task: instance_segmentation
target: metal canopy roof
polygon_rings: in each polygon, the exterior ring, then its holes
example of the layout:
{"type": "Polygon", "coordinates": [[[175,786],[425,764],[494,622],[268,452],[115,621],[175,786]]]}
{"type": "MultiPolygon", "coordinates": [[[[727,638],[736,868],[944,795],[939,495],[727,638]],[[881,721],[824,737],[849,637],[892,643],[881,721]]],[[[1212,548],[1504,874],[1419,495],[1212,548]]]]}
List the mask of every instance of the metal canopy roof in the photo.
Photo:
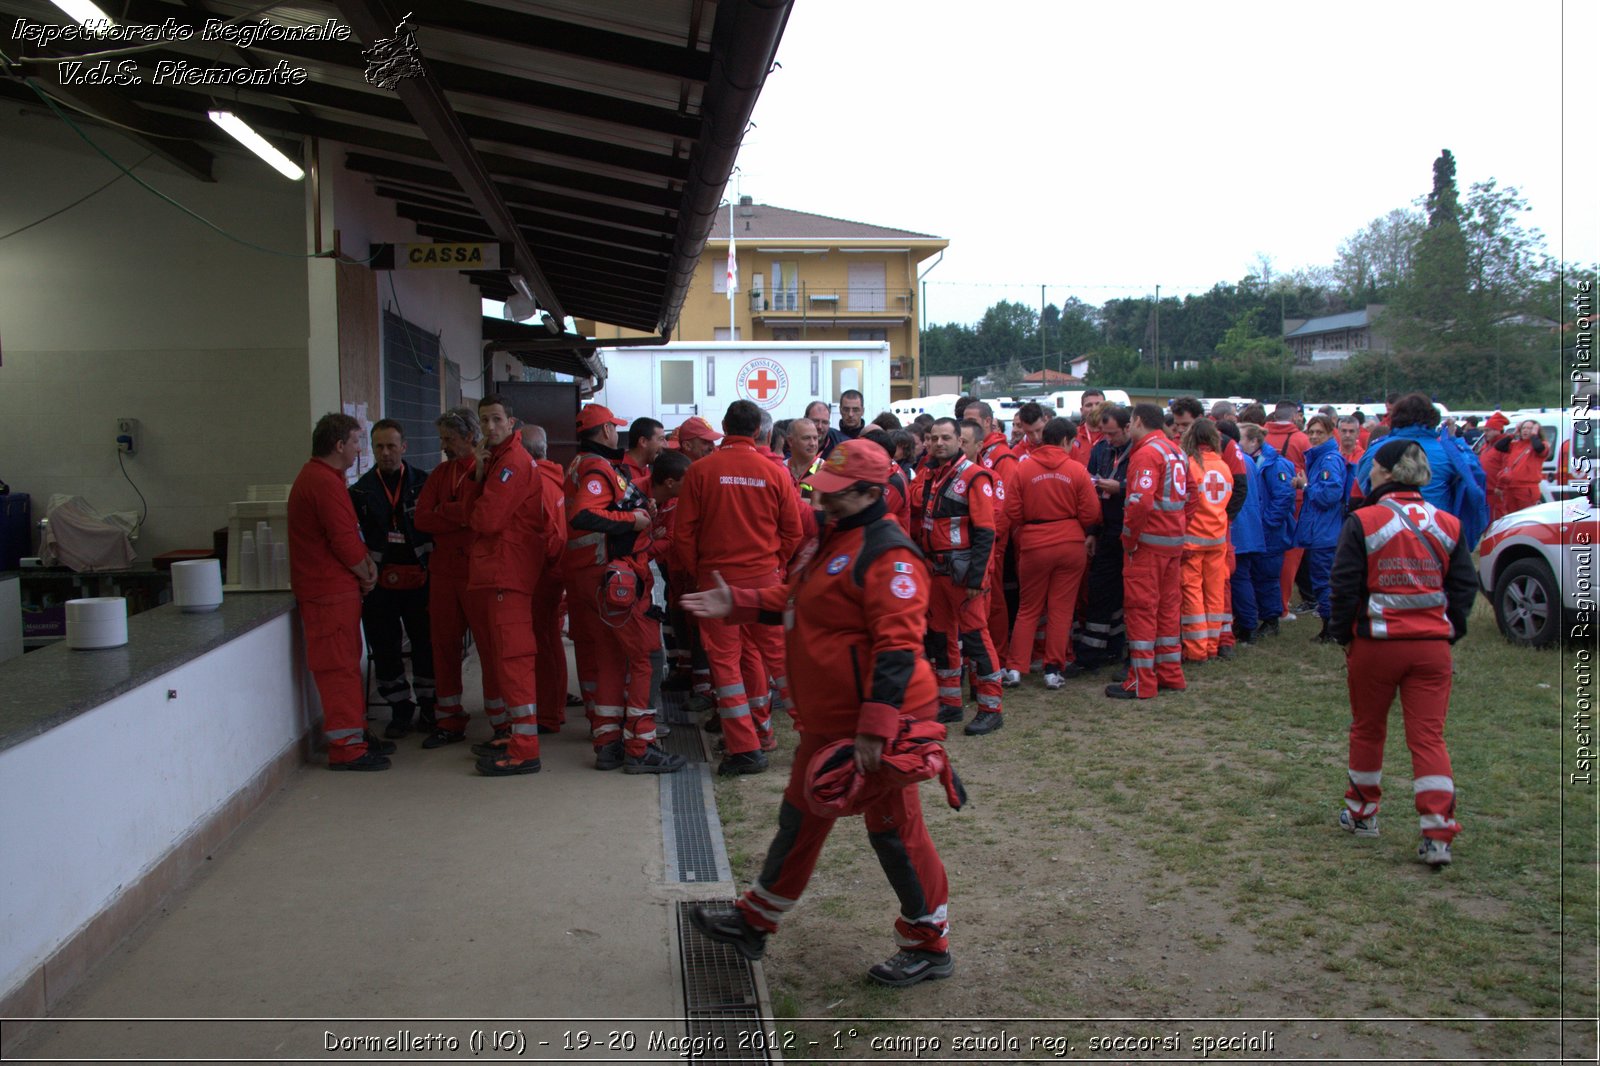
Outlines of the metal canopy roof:
{"type": "MultiPolygon", "coordinates": [[[[205,0],[100,0],[118,25],[175,23],[197,31],[188,41],[170,40],[137,55],[144,83],[97,88],[60,86],[52,64],[26,63],[40,88],[90,113],[150,134],[143,143],[194,176],[211,181],[212,150],[232,142],[204,116],[208,108],[229,108],[296,159],[298,138],[311,135],[350,146],[348,163],[428,239],[497,240],[510,247],[510,270],[469,275],[487,297],[503,300],[514,291],[509,274],[521,274],[544,310],[667,335],[674,327],[754,105],[773,61],[793,0],[412,0],[397,11],[383,0],[295,0],[262,13],[258,4],[205,0]],[[246,16],[288,26],[321,25],[331,18],[355,31],[347,42],[259,40],[245,48],[199,39],[206,20],[246,16]],[[362,48],[392,32],[409,10],[425,72],[386,91],[367,83],[362,48]],[[304,68],[304,84],[244,88],[154,83],[155,66],[164,59],[199,67],[304,68]]],[[[43,0],[0,0],[0,14],[60,25],[65,16],[43,0]]],[[[73,42],[23,54],[66,56],[126,45],[73,42]]],[[[0,80],[0,97],[40,102],[20,80],[0,80]]]]}

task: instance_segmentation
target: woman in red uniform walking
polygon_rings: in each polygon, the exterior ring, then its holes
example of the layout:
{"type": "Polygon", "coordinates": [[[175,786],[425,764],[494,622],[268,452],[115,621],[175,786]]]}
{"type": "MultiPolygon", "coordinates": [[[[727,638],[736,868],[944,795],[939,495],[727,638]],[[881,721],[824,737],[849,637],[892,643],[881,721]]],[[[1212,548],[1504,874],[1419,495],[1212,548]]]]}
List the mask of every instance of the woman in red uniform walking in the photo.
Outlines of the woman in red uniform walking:
{"type": "MultiPolygon", "coordinates": [[[[805,798],[812,756],[832,742],[853,739],[857,769],[870,776],[879,770],[886,743],[898,735],[903,718],[931,722],[938,710],[935,678],[923,651],[931,580],[920,554],[887,511],[882,496],[892,460],[872,441],[847,439],[838,444],[810,479],[827,518],[814,553],[797,564],[787,585],[730,589],[716,574],[714,587],[682,597],[684,609],[699,617],[784,625],[799,741],[779,814],[779,828],[759,877],[729,913],[698,908],[690,915],[697,929],[754,961],[764,954],[766,938],[801,897],[835,819],[814,812],[805,798]]],[[[948,886],[944,867],[926,829],[915,784],[888,791],[864,810],[869,839],[901,904],[894,935],[901,950],[867,972],[878,983],[898,987],[950,976],[954,967],[948,949],[948,886]]]]}
{"type": "Polygon", "coordinates": [[[1451,863],[1451,842],[1461,827],[1456,821],[1453,776],[1443,733],[1452,680],[1450,645],[1464,636],[1478,584],[1458,519],[1426,502],[1418,490],[1432,479],[1426,456],[1416,441],[1400,438],[1378,447],[1371,472],[1371,492],[1343,526],[1332,569],[1330,635],[1347,650],[1347,681],[1352,710],[1345,809],[1338,814],[1340,827],[1356,836],[1377,837],[1382,763],[1389,711],[1398,690],[1407,744],[1412,756],[1414,798],[1422,835],[1418,857],[1433,868],[1451,863]]]}

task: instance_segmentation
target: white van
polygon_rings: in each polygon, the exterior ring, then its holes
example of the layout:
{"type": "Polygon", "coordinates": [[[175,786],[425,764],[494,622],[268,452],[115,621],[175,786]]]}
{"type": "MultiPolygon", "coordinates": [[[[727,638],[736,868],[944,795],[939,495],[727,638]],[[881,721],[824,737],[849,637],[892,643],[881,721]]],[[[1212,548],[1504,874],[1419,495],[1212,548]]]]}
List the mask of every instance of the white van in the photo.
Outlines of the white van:
{"type": "MultiPolygon", "coordinates": [[[[1087,389],[1058,391],[1040,399],[1048,402],[1055,407],[1057,414],[1066,417],[1076,417],[1080,412],[1082,398],[1087,389]]],[[[1127,391],[1120,389],[1101,389],[1105,402],[1131,408],[1132,402],[1127,391]]]]}

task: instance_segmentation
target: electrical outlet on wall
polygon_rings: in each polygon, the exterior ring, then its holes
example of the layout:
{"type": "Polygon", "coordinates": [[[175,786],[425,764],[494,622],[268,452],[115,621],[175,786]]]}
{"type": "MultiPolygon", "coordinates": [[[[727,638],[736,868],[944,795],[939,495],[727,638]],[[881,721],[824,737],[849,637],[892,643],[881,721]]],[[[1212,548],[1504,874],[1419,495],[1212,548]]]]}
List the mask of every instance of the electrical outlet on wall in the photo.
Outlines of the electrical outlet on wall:
{"type": "Polygon", "coordinates": [[[116,430],[115,439],[118,450],[130,455],[135,453],[138,433],[138,420],[134,418],[118,417],[116,421],[116,430]]]}

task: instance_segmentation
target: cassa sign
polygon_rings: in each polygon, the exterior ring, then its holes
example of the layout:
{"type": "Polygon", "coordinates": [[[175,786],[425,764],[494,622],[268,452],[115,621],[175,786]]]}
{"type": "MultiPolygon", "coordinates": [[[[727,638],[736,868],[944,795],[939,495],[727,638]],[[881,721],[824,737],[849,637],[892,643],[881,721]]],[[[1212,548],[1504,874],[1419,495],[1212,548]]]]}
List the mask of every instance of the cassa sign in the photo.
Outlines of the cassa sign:
{"type": "Polygon", "coordinates": [[[781,364],[771,358],[759,357],[746,362],[739,370],[736,377],[736,390],[740,398],[753,402],[765,409],[775,409],[786,397],[789,385],[788,373],[781,364]]]}

